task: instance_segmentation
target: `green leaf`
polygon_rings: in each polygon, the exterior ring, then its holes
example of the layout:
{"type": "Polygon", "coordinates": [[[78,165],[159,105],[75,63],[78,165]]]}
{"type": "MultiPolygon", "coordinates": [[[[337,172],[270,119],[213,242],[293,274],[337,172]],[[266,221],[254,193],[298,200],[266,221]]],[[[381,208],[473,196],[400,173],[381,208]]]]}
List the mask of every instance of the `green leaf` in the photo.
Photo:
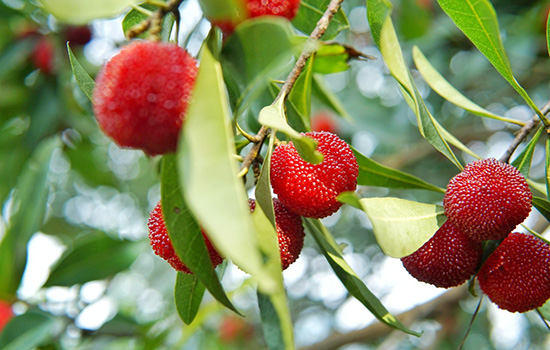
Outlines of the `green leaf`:
{"type": "Polygon", "coordinates": [[[83,235],[76,239],[72,247],[68,248],[66,252],[55,265],[52,270],[48,279],[45,284],[46,287],[55,286],[70,286],[78,284],[83,284],[90,281],[105,279],[111,277],[120,272],[128,269],[137,257],[143,246],[136,242],[125,240],[114,239],[102,232],[96,232],[83,235]]]}
{"type": "Polygon", "coordinates": [[[185,201],[183,196],[185,189],[180,186],[177,163],[175,155],[167,155],[163,157],[161,175],[161,196],[163,215],[170,239],[176,253],[181,260],[197,277],[200,281],[218,301],[231,310],[239,314],[238,310],[235,308],[227,296],[212,265],[208,251],[202,235],[201,230],[190,211],[185,201]]]}
{"type": "Polygon", "coordinates": [[[284,350],[285,348],[282,331],[280,327],[280,321],[274,306],[271,302],[269,297],[259,292],[257,293],[258,303],[262,323],[262,327],[265,341],[269,350],[284,350]]]}
{"type": "Polygon", "coordinates": [[[79,87],[90,100],[91,102],[93,95],[93,91],[95,86],[95,82],[85,70],[74,55],[70,47],[70,43],[67,41],[67,49],[72,70],[74,76],[79,87]]]}
{"type": "MultiPolygon", "coordinates": [[[[308,35],[313,31],[318,21],[322,16],[328,7],[330,0],[301,0],[299,10],[292,23],[298,30],[308,35]]],[[[339,9],[330,23],[325,33],[322,38],[326,40],[332,39],[340,32],[349,28],[349,23],[347,18],[342,9],[339,9]]]]}
{"type": "Polygon", "coordinates": [[[177,312],[184,323],[188,325],[193,321],[199,309],[205,289],[205,287],[194,274],[186,274],[178,271],[175,286],[175,301],[177,312]]]}
{"type": "Polygon", "coordinates": [[[364,198],[360,200],[362,207],[372,224],[374,233],[378,243],[385,254],[395,258],[400,258],[409,255],[417,250],[432,237],[445,221],[444,211],[441,206],[416,202],[397,198],[386,197],[384,198],[364,198]]]}
{"type": "Polygon", "coordinates": [[[307,218],[304,218],[304,222],[309,231],[319,246],[323,254],[338,277],[347,289],[350,294],[361,302],[377,319],[391,327],[412,335],[420,336],[420,334],[407,328],[385,308],[378,298],[371,292],[344,259],[337,244],[332,236],[319,220],[307,218]]]}
{"type": "Polygon", "coordinates": [[[317,97],[322,103],[333,111],[338,115],[349,121],[353,120],[339,99],[325,84],[322,76],[318,74],[314,74],[313,78],[312,87],[312,91],[315,97],[317,97]]]}
{"type": "Polygon", "coordinates": [[[264,125],[271,128],[284,133],[292,140],[294,145],[302,158],[306,161],[313,164],[318,164],[322,162],[323,158],[322,154],[316,150],[317,142],[313,139],[305,135],[299,133],[288,125],[284,112],[284,97],[280,97],[270,105],[265,107],[260,111],[259,122],[264,125]]]}
{"type": "Polygon", "coordinates": [[[438,0],[439,5],[453,21],[455,24],[490,62],[496,69],[512,86],[537,113],[542,117],[542,114],[526,92],[517,81],[514,76],[507,56],[502,43],[497,17],[494,9],[489,0],[438,0]]]}
{"type": "Polygon", "coordinates": [[[391,3],[386,0],[367,0],[367,15],[373,37],[380,50],[385,62],[394,78],[399,82],[404,98],[417,117],[418,127],[422,136],[440,152],[444,155],[461,170],[462,166],[447,143],[442,133],[442,128],[427,109],[411,77],[405,62],[397,36],[390,16],[391,12],[391,3]]]}
{"type": "Polygon", "coordinates": [[[550,56],[550,13],[549,11],[546,26],[546,33],[547,45],[547,49],[550,56]]]}
{"type": "Polygon", "coordinates": [[[550,202],[546,199],[541,197],[533,196],[532,203],[535,208],[549,221],[550,221],[550,202]]]}
{"type": "Polygon", "coordinates": [[[6,231],[0,243],[0,272],[2,276],[0,280],[0,299],[4,299],[9,296],[13,296],[17,289],[25,267],[27,258],[27,244],[32,235],[39,230],[44,220],[49,192],[48,176],[51,162],[54,152],[60,146],[60,141],[56,136],[41,142],[26,163],[24,169],[17,182],[13,196],[13,207],[15,211],[9,219],[6,231]]]}
{"type": "Polygon", "coordinates": [[[528,178],[531,165],[533,154],[536,147],[538,141],[543,131],[543,127],[539,127],[537,131],[525,148],[517,157],[511,164],[515,167],[526,177],[528,178]]]}
{"type": "Polygon", "coordinates": [[[267,272],[260,251],[260,247],[250,216],[246,193],[241,178],[237,176],[238,168],[234,157],[235,151],[230,114],[220,65],[207,49],[203,47],[200,62],[201,62],[191,101],[186,114],[186,122],[183,128],[177,155],[178,159],[180,182],[185,190],[184,198],[191,211],[220,253],[230,259],[243,270],[251,274],[258,281],[260,289],[267,293],[276,289],[276,277],[267,272]]]}
{"type": "Polygon", "coordinates": [[[273,227],[276,227],[274,210],[273,205],[273,200],[271,192],[270,179],[270,169],[271,157],[274,146],[274,142],[275,138],[273,134],[270,134],[268,147],[261,170],[260,176],[256,185],[255,194],[256,202],[262,209],[262,210],[271,223],[273,227]]]}
{"type": "Polygon", "coordinates": [[[241,0],[227,0],[223,1],[215,0],[199,0],[199,3],[204,14],[207,18],[215,20],[233,21],[238,22],[245,19],[246,15],[246,10],[244,6],[244,2],[241,0]]]}
{"type": "MultiPolygon", "coordinates": [[[[125,16],[122,22],[122,29],[125,34],[134,26],[140,23],[149,17],[145,14],[135,9],[131,9],[125,16]]],[[[151,11],[154,11],[157,7],[153,5],[145,3],[138,5],[144,9],[151,11]]],[[[138,36],[144,38],[145,36],[143,33],[138,36]]]]}
{"type": "Polygon", "coordinates": [[[309,58],[302,72],[299,76],[288,97],[288,101],[294,108],[301,119],[303,124],[309,129],[310,124],[311,100],[313,65],[314,60],[309,58]]]}
{"type": "Polygon", "coordinates": [[[94,19],[103,18],[108,18],[113,17],[122,13],[132,5],[137,4],[138,0],[97,0],[93,1],[83,0],[40,0],[41,5],[43,6],[45,10],[55,16],[59,21],[75,24],[84,24],[89,22],[94,19]]]}
{"type": "Polygon", "coordinates": [[[538,310],[543,317],[547,320],[550,320],[550,298],[542,307],[538,308],[538,310]]]}
{"type": "Polygon", "coordinates": [[[0,348],[4,350],[29,350],[34,348],[53,336],[56,326],[55,320],[49,315],[43,312],[37,311],[29,311],[29,312],[13,318],[0,333],[0,348]]]}
{"type": "Polygon", "coordinates": [[[413,58],[416,66],[420,73],[431,88],[442,97],[452,103],[474,114],[484,117],[490,118],[520,125],[524,125],[522,122],[500,116],[493,113],[479,106],[463,95],[450,84],[430,63],[417,46],[413,46],[413,58]]]}
{"type": "Polygon", "coordinates": [[[358,185],[373,186],[396,188],[422,189],[444,193],[445,189],[428,183],[421,179],[409,174],[385,166],[363,155],[353,147],[352,148],[359,166],[358,185]]]}
{"type": "Polygon", "coordinates": [[[546,191],[547,197],[550,201],[550,137],[546,137],[545,150],[545,156],[546,154],[545,161],[545,177],[546,191]]]}
{"type": "Polygon", "coordinates": [[[345,71],[349,69],[349,65],[348,63],[350,56],[347,49],[343,46],[336,43],[329,44],[324,44],[320,45],[315,54],[314,58],[313,71],[317,73],[330,74],[345,71]]]}

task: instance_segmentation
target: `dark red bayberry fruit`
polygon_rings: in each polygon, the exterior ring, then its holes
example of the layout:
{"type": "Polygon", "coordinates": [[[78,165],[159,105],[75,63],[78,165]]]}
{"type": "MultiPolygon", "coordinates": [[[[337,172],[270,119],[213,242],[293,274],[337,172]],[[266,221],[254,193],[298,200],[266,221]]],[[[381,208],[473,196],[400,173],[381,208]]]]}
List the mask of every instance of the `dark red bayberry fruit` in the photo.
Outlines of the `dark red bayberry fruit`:
{"type": "Polygon", "coordinates": [[[448,185],[444,199],[445,214],[452,223],[475,240],[496,240],[504,238],[519,224],[524,221],[531,211],[532,194],[524,177],[517,169],[510,165],[493,159],[485,159],[468,164],[463,171],[451,179],[448,185]]]}
{"type": "Polygon", "coordinates": [[[550,246],[534,236],[515,232],[508,235],[483,264],[477,276],[481,289],[499,308],[514,312],[525,312],[542,306],[550,297],[550,246]]]}
{"type": "MultiPolygon", "coordinates": [[[[273,202],[275,217],[277,235],[281,259],[282,269],[283,271],[298,258],[303,247],[304,239],[304,231],[300,217],[286,208],[278,199],[274,198],[273,202]]],[[[249,205],[252,212],[255,210],[256,202],[249,198],[249,205]]]]}
{"type": "Polygon", "coordinates": [[[279,144],[273,152],[271,159],[271,183],[273,190],[278,196],[279,200],[288,208],[297,214],[305,217],[320,218],[328,216],[337,211],[342,204],[335,199],[339,194],[346,191],[354,191],[357,185],[358,165],[355,157],[349,146],[335,134],[324,132],[307,132],[306,135],[318,141],[318,151],[323,154],[324,158],[320,164],[310,164],[302,159],[295,148],[292,142],[279,144]]]}
{"type": "MultiPolygon", "coordinates": [[[[192,273],[182,262],[176,254],[174,250],[168,234],[162,214],[161,204],[160,201],[150,214],[148,222],[149,236],[150,242],[155,254],[166,260],[175,270],[187,273],[192,273]]],[[[202,233],[213,267],[215,267],[221,263],[223,259],[214,248],[203,230],[202,233]]]]}
{"type": "Polygon", "coordinates": [[[176,150],[181,127],[197,74],[197,63],[182,47],[172,44],[144,41],[135,41],[124,48],[105,65],[98,78],[93,96],[93,105],[95,114],[101,129],[119,145],[125,147],[141,149],[149,155],[165,154],[176,150]]]}
{"type": "Polygon", "coordinates": [[[54,63],[55,49],[53,43],[46,37],[42,37],[37,43],[32,52],[32,61],[35,67],[45,74],[52,74],[54,67],[54,63]]]}
{"type": "Polygon", "coordinates": [[[414,253],[401,259],[404,267],[417,280],[431,284],[437,287],[447,288],[457,286],[463,283],[474,274],[480,262],[482,255],[482,243],[474,241],[448,221],[446,221],[433,236],[433,237],[414,253]]]}
{"type": "Polygon", "coordinates": [[[90,41],[92,37],[92,33],[89,26],[70,26],[65,28],[64,32],[65,40],[68,41],[71,46],[82,46],[86,44],[90,41]]]}

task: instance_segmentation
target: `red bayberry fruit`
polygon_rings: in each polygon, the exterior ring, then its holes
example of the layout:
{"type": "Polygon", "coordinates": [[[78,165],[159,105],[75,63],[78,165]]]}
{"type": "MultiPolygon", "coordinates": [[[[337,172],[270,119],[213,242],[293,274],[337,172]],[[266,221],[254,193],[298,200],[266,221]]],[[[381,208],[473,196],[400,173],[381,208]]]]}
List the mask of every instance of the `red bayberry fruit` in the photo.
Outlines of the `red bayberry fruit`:
{"type": "Polygon", "coordinates": [[[274,151],[271,158],[271,183],[273,190],[278,196],[279,200],[289,209],[299,215],[307,217],[318,218],[326,217],[337,211],[342,204],[335,199],[339,194],[346,191],[354,191],[357,185],[358,165],[355,157],[349,146],[335,134],[324,132],[307,132],[306,135],[318,141],[318,151],[323,154],[324,158],[320,164],[310,164],[302,159],[295,148],[292,142],[279,144],[274,151]]]}
{"type": "Polygon", "coordinates": [[[42,37],[37,43],[34,48],[32,52],[32,61],[36,68],[45,74],[50,74],[53,72],[54,64],[54,54],[55,50],[53,44],[47,37],[42,37]]]}
{"type": "Polygon", "coordinates": [[[445,213],[449,220],[473,239],[477,240],[502,239],[527,217],[530,213],[532,196],[525,178],[517,169],[510,165],[493,159],[485,159],[468,164],[463,171],[451,179],[448,185],[444,199],[445,213]]]}
{"type": "Polygon", "coordinates": [[[13,315],[12,309],[10,304],[4,301],[0,300],[0,332],[11,319],[13,315]]]}
{"type": "Polygon", "coordinates": [[[124,48],[106,64],[98,78],[93,97],[93,105],[95,114],[101,129],[120,146],[141,149],[149,155],[155,155],[176,151],[178,138],[197,73],[196,61],[182,48],[173,44],[143,41],[135,41],[124,48]]]}
{"type": "Polygon", "coordinates": [[[463,283],[474,274],[480,262],[482,255],[482,243],[471,240],[467,235],[458,229],[447,220],[439,229],[430,240],[425,243],[422,247],[410,255],[401,259],[404,267],[417,280],[431,284],[437,287],[447,288],[457,286],[463,283]]]}
{"type": "Polygon", "coordinates": [[[66,28],[64,32],[65,40],[69,42],[71,46],[82,46],[86,44],[90,41],[92,37],[92,33],[89,26],[83,25],[85,26],[70,26],[66,28]]]}
{"type": "Polygon", "coordinates": [[[319,112],[312,117],[311,122],[311,131],[324,131],[333,133],[337,133],[338,129],[337,125],[333,117],[329,113],[325,112],[319,112]]]}
{"type": "MultiPolygon", "coordinates": [[[[163,217],[161,205],[160,201],[150,214],[149,220],[148,221],[149,235],[150,242],[155,254],[166,260],[175,270],[187,273],[192,273],[182,262],[176,254],[171,243],[163,217]]],[[[202,234],[213,266],[215,267],[221,263],[223,259],[214,248],[208,238],[202,230],[202,234]]]]}
{"type": "Polygon", "coordinates": [[[246,340],[251,338],[254,331],[253,327],[242,318],[234,316],[226,316],[222,321],[219,328],[219,336],[221,341],[225,343],[230,343],[235,342],[239,340],[246,340]]]}
{"type": "Polygon", "coordinates": [[[499,308],[514,312],[525,312],[541,306],[550,298],[550,246],[535,236],[514,232],[509,234],[483,264],[477,276],[481,289],[499,308]]]}
{"type": "MultiPolygon", "coordinates": [[[[304,239],[304,231],[300,217],[286,208],[278,199],[274,198],[273,202],[275,217],[277,235],[280,253],[282,268],[283,271],[298,258],[303,247],[304,239]]],[[[256,202],[249,198],[249,205],[252,212],[255,210],[256,202]]]]}
{"type": "Polygon", "coordinates": [[[277,16],[286,18],[291,21],[297,14],[300,4],[300,0],[244,0],[247,14],[242,15],[240,19],[231,20],[212,18],[211,21],[213,25],[220,27],[225,34],[228,35],[232,33],[237,25],[248,18],[254,18],[264,16],[277,16]]]}

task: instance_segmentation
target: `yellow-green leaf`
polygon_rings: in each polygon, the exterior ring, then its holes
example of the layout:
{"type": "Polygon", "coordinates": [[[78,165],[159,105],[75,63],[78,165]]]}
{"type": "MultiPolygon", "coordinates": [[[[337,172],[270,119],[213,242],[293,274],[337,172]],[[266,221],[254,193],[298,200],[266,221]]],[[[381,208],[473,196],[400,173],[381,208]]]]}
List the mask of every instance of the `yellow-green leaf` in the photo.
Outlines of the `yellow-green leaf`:
{"type": "Polygon", "coordinates": [[[45,10],[55,16],[58,20],[69,23],[76,24],[84,24],[89,22],[94,19],[113,17],[122,13],[133,5],[138,3],[138,0],[96,0],[92,1],[86,0],[40,0],[41,3],[45,10]]]}

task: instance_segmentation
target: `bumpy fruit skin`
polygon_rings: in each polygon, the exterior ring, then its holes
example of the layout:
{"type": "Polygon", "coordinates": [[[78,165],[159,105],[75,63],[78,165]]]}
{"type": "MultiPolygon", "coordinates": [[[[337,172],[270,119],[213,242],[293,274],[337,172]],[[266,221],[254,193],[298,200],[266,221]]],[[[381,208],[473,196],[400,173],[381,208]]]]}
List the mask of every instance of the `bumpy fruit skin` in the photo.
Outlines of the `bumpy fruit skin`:
{"type": "MultiPolygon", "coordinates": [[[[175,270],[187,273],[192,273],[182,262],[176,254],[170,241],[162,214],[161,204],[160,201],[150,214],[148,222],[149,236],[150,242],[155,254],[166,260],[175,270]]],[[[215,267],[221,263],[223,259],[214,248],[206,235],[201,231],[213,266],[215,267]]]]}
{"type": "Polygon", "coordinates": [[[214,26],[218,26],[222,30],[225,35],[230,35],[234,30],[236,26],[244,20],[250,18],[254,18],[264,16],[277,16],[286,18],[291,21],[297,14],[300,4],[300,0],[244,0],[247,12],[240,20],[230,21],[232,20],[214,19],[210,20],[214,26]]]}
{"type": "Polygon", "coordinates": [[[292,142],[279,144],[275,149],[271,158],[271,183],[273,190],[284,205],[292,211],[301,216],[315,218],[322,218],[330,215],[338,210],[342,204],[335,199],[339,194],[345,191],[354,191],[357,185],[358,165],[355,156],[348,145],[336,135],[328,132],[307,132],[306,135],[318,141],[318,151],[323,154],[324,158],[320,164],[310,164],[302,159],[295,148],[292,142]]]}
{"type": "Polygon", "coordinates": [[[477,276],[481,289],[499,308],[514,312],[525,312],[541,306],[550,298],[550,246],[541,240],[531,235],[514,232],[508,235],[483,264],[477,276]]]}
{"type": "MultiPolygon", "coordinates": [[[[298,258],[303,247],[304,239],[304,230],[300,216],[288,210],[278,199],[274,198],[273,201],[277,234],[281,260],[282,270],[284,270],[298,258]]],[[[249,199],[249,205],[252,212],[255,210],[256,203],[253,199],[249,199]]]]}
{"type": "Polygon", "coordinates": [[[33,63],[35,67],[45,74],[52,74],[54,69],[54,61],[55,49],[53,43],[46,37],[42,37],[37,43],[32,52],[31,57],[33,63]]]}
{"type": "Polygon", "coordinates": [[[457,286],[463,283],[474,274],[481,260],[482,254],[482,243],[472,240],[464,233],[447,220],[434,235],[433,237],[414,253],[401,259],[404,267],[417,280],[431,284],[437,287],[448,288],[457,286]]]}
{"type": "Polygon", "coordinates": [[[503,239],[519,224],[524,221],[531,211],[532,194],[524,177],[517,169],[510,165],[493,159],[485,159],[468,164],[463,171],[451,179],[448,185],[444,199],[445,216],[474,240],[494,240],[503,239]]]}
{"type": "Polygon", "coordinates": [[[10,321],[13,316],[13,314],[12,309],[10,304],[4,301],[0,300],[0,332],[2,331],[6,324],[10,321]]]}
{"type": "Polygon", "coordinates": [[[105,65],[98,78],[92,99],[95,115],[102,130],[120,146],[141,149],[150,156],[176,151],[178,138],[197,73],[197,62],[182,48],[173,44],[143,41],[135,41],[125,47],[105,65]]]}

